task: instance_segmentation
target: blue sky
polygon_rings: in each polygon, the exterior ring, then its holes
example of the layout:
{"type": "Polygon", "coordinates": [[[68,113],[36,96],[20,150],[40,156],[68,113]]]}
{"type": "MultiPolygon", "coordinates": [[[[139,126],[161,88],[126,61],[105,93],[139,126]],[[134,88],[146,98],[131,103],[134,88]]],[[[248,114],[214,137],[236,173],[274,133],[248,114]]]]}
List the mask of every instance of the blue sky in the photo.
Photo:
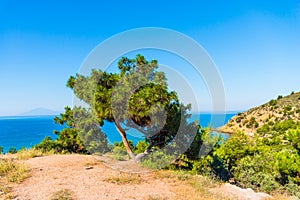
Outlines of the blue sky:
{"type": "Polygon", "coordinates": [[[258,0],[246,1],[114,1],[83,1],[79,2],[69,1],[17,1],[1,0],[0,8],[0,115],[14,115],[38,107],[44,107],[55,110],[63,110],[64,106],[72,104],[72,92],[64,86],[70,75],[74,75],[85,58],[94,47],[104,40],[115,34],[130,29],[142,27],[160,27],[172,29],[183,33],[193,38],[206,49],[216,64],[223,80],[226,94],[226,104],[228,110],[244,110],[263,103],[280,94],[286,95],[293,91],[300,91],[300,1],[262,1],[258,0]]]}

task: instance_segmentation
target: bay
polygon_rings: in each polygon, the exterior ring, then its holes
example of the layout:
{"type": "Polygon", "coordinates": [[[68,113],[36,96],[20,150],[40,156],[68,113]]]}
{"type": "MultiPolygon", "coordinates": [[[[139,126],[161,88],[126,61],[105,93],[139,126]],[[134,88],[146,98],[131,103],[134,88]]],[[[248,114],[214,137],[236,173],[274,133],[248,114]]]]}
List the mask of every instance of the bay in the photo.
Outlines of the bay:
{"type": "MultiPolygon", "coordinates": [[[[21,147],[29,148],[36,144],[40,142],[47,136],[48,136],[54,139],[57,137],[53,132],[55,130],[60,130],[65,127],[55,124],[53,120],[54,116],[10,116],[8,117],[0,117],[0,146],[4,148],[4,152],[8,151],[10,147],[14,147],[17,149],[23,148],[21,147]]],[[[235,113],[226,114],[225,116],[219,114],[201,113],[194,113],[190,119],[190,121],[198,120],[201,126],[205,127],[209,126],[215,128],[224,125],[235,113]]],[[[113,123],[105,122],[102,130],[107,136],[108,140],[110,144],[121,141],[121,138],[115,127],[113,123]]],[[[143,135],[138,133],[135,131],[128,131],[128,139],[133,141],[134,145],[138,141],[144,139],[143,135]]]]}

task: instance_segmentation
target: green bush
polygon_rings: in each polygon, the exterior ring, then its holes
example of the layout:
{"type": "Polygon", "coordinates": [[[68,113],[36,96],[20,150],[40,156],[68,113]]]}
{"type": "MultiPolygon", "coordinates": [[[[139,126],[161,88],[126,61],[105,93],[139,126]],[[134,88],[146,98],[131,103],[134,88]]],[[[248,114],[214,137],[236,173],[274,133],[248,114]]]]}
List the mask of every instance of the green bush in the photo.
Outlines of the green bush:
{"type": "MultiPolygon", "coordinates": [[[[251,138],[242,132],[237,132],[230,136],[225,142],[220,140],[218,136],[213,137],[207,129],[199,129],[190,147],[185,154],[182,155],[174,161],[174,155],[168,155],[162,150],[155,150],[149,155],[142,158],[141,165],[154,169],[168,168],[170,169],[190,171],[194,173],[212,177],[212,178],[227,181],[231,179],[238,185],[244,188],[251,188],[257,191],[270,192],[283,190],[291,195],[299,197],[300,177],[300,123],[292,120],[276,121],[276,122],[271,121],[257,130],[258,134],[251,138]],[[201,156],[198,155],[202,145],[214,145],[206,152],[201,156]]],[[[123,143],[115,143],[113,151],[121,155],[126,155],[123,143]]],[[[144,141],[133,147],[132,142],[130,144],[136,152],[143,152],[147,145],[144,141]]],[[[255,118],[252,118],[248,121],[255,126],[255,118]]]]}
{"type": "Polygon", "coordinates": [[[267,192],[280,188],[280,184],[275,180],[279,175],[278,170],[276,170],[275,161],[275,156],[269,153],[256,154],[253,156],[247,156],[238,161],[237,165],[234,169],[233,175],[236,182],[241,186],[245,188],[251,188],[262,191],[267,192]]]}
{"type": "Polygon", "coordinates": [[[126,149],[118,146],[114,146],[112,150],[113,158],[116,160],[122,161],[124,160],[128,160],[129,158],[129,157],[126,150],[124,150],[126,149]]]}
{"type": "Polygon", "coordinates": [[[66,106],[65,112],[54,118],[54,122],[58,124],[67,126],[62,131],[53,131],[58,136],[56,140],[52,140],[52,139],[48,137],[44,139],[41,143],[35,146],[35,148],[40,149],[46,152],[49,151],[53,151],[57,153],[78,153],[82,154],[99,153],[104,153],[109,150],[106,137],[100,130],[98,124],[88,111],[85,109],[76,107],[72,109],[66,106]],[[76,120],[74,120],[74,116],[76,116],[76,120]]]}
{"type": "Polygon", "coordinates": [[[162,169],[167,168],[169,167],[172,160],[174,160],[174,156],[168,154],[161,150],[155,150],[150,154],[146,155],[142,158],[141,162],[142,166],[152,169],[162,169]]]}
{"type": "Polygon", "coordinates": [[[135,154],[143,153],[147,148],[149,146],[148,141],[147,143],[144,139],[143,141],[138,141],[134,149],[133,150],[135,154]]]}
{"type": "Polygon", "coordinates": [[[62,153],[63,149],[63,148],[58,142],[53,140],[49,137],[48,136],[46,137],[38,144],[33,147],[39,150],[43,150],[41,151],[46,152],[54,151],[56,153],[62,153]]]}
{"type": "Polygon", "coordinates": [[[284,108],[284,112],[291,111],[292,110],[292,106],[285,106],[284,108]]]}
{"type": "Polygon", "coordinates": [[[36,149],[39,149],[45,152],[52,151],[56,153],[76,153],[87,154],[88,152],[85,148],[77,132],[74,128],[66,128],[59,132],[59,136],[56,140],[52,140],[50,137],[46,137],[43,141],[35,146],[36,149]]]}
{"type": "Polygon", "coordinates": [[[284,190],[285,188],[286,190],[289,194],[297,197],[300,198],[300,187],[299,183],[298,185],[292,182],[290,182],[285,186],[284,190]]]}
{"type": "Polygon", "coordinates": [[[7,153],[13,154],[17,153],[17,149],[14,147],[10,147],[10,148],[7,153]]]}
{"type": "Polygon", "coordinates": [[[269,103],[270,106],[275,106],[277,104],[277,100],[271,100],[269,103]]]}

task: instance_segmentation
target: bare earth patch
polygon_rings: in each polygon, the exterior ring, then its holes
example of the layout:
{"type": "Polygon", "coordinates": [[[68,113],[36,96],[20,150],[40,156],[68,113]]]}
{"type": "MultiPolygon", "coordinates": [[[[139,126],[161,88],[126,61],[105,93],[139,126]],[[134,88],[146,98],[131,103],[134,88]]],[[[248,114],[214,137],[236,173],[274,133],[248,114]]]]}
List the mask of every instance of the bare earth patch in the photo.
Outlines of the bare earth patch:
{"type": "Polygon", "coordinates": [[[19,200],[53,200],[57,199],[90,200],[96,199],[123,200],[131,200],[135,199],[142,200],[167,200],[176,199],[183,200],[187,199],[192,200],[221,199],[241,199],[237,196],[226,193],[233,188],[218,187],[205,179],[200,177],[192,177],[186,178],[185,175],[175,175],[170,172],[158,171],[153,171],[143,168],[136,163],[131,161],[116,161],[107,156],[97,156],[75,155],[53,155],[42,157],[37,157],[26,160],[18,161],[28,166],[30,177],[21,183],[11,185],[14,199],[19,200]]]}
{"type": "Polygon", "coordinates": [[[123,173],[105,166],[105,164],[98,161],[93,156],[77,155],[54,155],[52,156],[40,157],[34,158],[24,161],[30,168],[31,177],[27,179],[22,183],[14,186],[13,191],[16,199],[22,200],[49,199],[53,198],[53,194],[63,190],[70,191],[72,194],[72,199],[87,199],[91,200],[95,199],[118,199],[122,200],[143,199],[149,199],[149,197],[155,199],[174,199],[174,195],[171,191],[170,185],[162,181],[153,179],[150,174],[143,173],[138,177],[141,181],[135,181],[122,184],[118,184],[113,182],[107,181],[114,178],[123,176],[123,173]]]}

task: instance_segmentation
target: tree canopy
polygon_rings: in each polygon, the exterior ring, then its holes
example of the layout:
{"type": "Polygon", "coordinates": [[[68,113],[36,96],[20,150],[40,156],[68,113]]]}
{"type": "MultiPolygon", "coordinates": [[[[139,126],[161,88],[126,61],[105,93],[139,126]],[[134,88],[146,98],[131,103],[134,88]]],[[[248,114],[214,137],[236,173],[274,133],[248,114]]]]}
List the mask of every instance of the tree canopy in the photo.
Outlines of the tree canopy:
{"type": "Polygon", "coordinates": [[[131,59],[124,57],[120,59],[118,63],[119,73],[110,73],[100,70],[93,70],[89,76],[85,76],[78,74],[69,78],[67,86],[72,89],[75,95],[89,106],[90,111],[101,127],[105,121],[114,123],[122,138],[125,148],[131,158],[136,158],[128,144],[126,132],[129,128],[133,128],[141,132],[150,144],[145,153],[149,153],[154,146],[163,147],[171,142],[175,137],[178,132],[182,132],[182,142],[191,140],[192,130],[196,130],[196,126],[187,123],[187,118],[191,116],[187,113],[192,106],[184,106],[179,100],[176,92],[168,90],[167,80],[164,72],[158,71],[158,65],[156,60],[147,61],[143,56],[137,55],[135,59],[131,59]]]}

